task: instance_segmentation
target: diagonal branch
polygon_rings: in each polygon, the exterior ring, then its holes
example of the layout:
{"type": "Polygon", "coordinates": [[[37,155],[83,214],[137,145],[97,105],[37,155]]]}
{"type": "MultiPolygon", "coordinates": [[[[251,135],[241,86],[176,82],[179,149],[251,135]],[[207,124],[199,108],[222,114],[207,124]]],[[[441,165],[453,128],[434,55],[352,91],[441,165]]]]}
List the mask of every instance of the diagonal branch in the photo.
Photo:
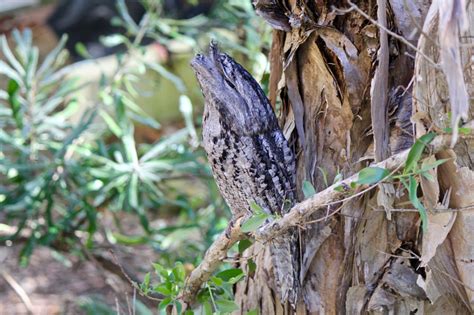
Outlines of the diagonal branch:
{"type": "Polygon", "coordinates": [[[209,248],[206,252],[202,262],[196,269],[194,269],[188,278],[183,292],[183,302],[190,304],[201,287],[210,277],[214,271],[218,268],[221,263],[227,256],[228,250],[237,242],[245,237],[245,235],[240,229],[240,219],[235,224],[231,225],[226,231],[222,232],[209,248]]]}
{"type": "MultiPolygon", "coordinates": [[[[272,239],[276,236],[282,234],[292,227],[304,224],[307,217],[314,213],[319,209],[326,206],[344,201],[344,198],[354,198],[351,195],[350,184],[358,179],[360,173],[356,173],[348,178],[338,182],[323,190],[309,198],[297,204],[286,214],[281,218],[264,225],[255,232],[253,236],[257,241],[266,242],[272,239]]],[[[233,226],[219,236],[207,251],[201,263],[190,275],[187,280],[186,285],[183,291],[182,300],[188,305],[192,303],[201,286],[206,282],[221,263],[227,256],[227,251],[238,241],[244,238],[245,234],[240,231],[240,223],[236,222],[233,226]]],[[[410,149],[408,149],[397,154],[393,155],[387,159],[373,165],[374,166],[384,168],[390,171],[395,170],[405,163],[410,149]]],[[[438,152],[448,148],[451,140],[451,135],[440,135],[433,140],[430,146],[432,152],[438,152]]],[[[363,193],[378,185],[374,185],[358,194],[363,193]]]]}

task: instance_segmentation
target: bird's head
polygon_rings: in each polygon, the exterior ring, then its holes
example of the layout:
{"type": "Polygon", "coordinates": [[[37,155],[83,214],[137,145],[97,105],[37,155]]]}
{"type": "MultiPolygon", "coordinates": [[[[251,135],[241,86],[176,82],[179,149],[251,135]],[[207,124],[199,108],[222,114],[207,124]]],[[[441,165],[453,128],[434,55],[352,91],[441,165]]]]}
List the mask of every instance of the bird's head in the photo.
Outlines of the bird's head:
{"type": "Polygon", "coordinates": [[[217,111],[222,119],[226,121],[227,125],[239,134],[248,134],[262,131],[277,126],[277,122],[268,100],[259,85],[251,75],[239,64],[226,54],[219,52],[217,45],[211,42],[208,55],[199,54],[191,61],[191,65],[195,72],[203,93],[205,100],[206,111],[217,111]]]}

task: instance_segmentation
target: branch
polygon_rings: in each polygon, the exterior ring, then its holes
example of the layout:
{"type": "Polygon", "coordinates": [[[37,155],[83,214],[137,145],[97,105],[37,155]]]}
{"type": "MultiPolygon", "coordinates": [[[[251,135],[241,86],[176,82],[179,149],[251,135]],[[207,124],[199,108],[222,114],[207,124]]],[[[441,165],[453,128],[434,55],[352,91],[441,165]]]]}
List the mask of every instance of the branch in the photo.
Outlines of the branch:
{"type": "Polygon", "coordinates": [[[35,314],[34,310],[33,305],[29,297],[23,288],[10,274],[5,271],[1,271],[0,274],[4,279],[12,288],[19,297],[23,303],[27,310],[28,315],[29,314],[35,314]]]}
{"type": "MultiPolygon", "coordinates": [[[[286,214],[281,218],[264,225],[255,232],[253,236],[257,241],[266,242],[285,232],[292,227],[304,224],[307,217],[314,213],[319,209],[323,207],[341,202],[356,197],[348,195],[352,192],[350,189],[350,184],[358,179],[360,173],[356,173],[348,178],[332,185],[324,190],[297,204],[286,214]],[[341,190],[340,187],[347,188],[341,190]]],[[[240,231],[240,222],[236,222],[232,227],[218,237],[207,251],[200,265],[192,272],[187,280],[182,297],[183,301],[188,305],[193,302],[195,296],[201,287],[210,277],[227,255],[227,251],[238,241],[244,238],[245,234],[240,231]]],[[[390,171],[394,171],[404,164],[407,158],[410,148],[371,166],[384,168],[390,171]]],[[[431,151],[435,153],[448,148],[451,140],[451,135],[440,135],[435,138],[429,147],[431,151]]],[[[376,184],[357,194],[358,195],[367,191],[379,185],[376,184]]]]}
{"type": "Polygon", "coordinates": [[[209,248],[206,253],[200,265],[195,269],[192,272],[188,278],[183,292],[183,302],[190,305],[201,287],[210,277],[214,271],[218,268],[221,263],[227,256],[227,251],[237,242],[245,237],[245,234],[240,229],[240,219],[236,223],[229,227],[226,231],[222,232],[209,248]]]}

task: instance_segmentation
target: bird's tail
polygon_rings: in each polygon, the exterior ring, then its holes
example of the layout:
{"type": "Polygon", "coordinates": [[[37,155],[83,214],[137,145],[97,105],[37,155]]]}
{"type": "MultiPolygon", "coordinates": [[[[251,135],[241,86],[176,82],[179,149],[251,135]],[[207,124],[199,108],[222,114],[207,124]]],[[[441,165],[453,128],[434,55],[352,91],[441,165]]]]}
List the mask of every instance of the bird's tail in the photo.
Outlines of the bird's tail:
{"type": "Polygon", "coordinates": [[[284,303],[289,302],[295,309],[301,289],[301,285],[299,280],[300,252],[300,248],[298,232],[296,228],[293,228],[283,235],[278,236],[271,241],[270,248],[276,282],[276,290],[280,295],[281,302],[284,303]]]}

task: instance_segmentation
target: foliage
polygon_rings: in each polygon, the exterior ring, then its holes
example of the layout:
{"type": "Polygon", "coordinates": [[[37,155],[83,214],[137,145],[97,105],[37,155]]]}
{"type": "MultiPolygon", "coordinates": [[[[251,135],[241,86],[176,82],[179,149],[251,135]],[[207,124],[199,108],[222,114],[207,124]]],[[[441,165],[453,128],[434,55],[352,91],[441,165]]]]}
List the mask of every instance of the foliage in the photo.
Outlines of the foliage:
{"type": "Polygon", "coordinates": [[[419,212],[422,224],[423,231],[426,232],[428,225],[427,211],[425,207],[418,197],[418,181],[416,177],[423,176],[431,180],[429,171],[436,168],[448,160],[444,159],[440,159],[430,164],[419,164],[423,154],[428,144],[432,142],[436,135],[434,132],[430,132],[417,139],[408,153],[403,170],[400,173],[392,174],[386,169],[379,167],[369,167],[362,169],[359,173],[359,177],[357,181],[351,184],[351,188],[356,187],[352,184],[361,185],[375,185],[383,181],[400,181],[408,192],[408,196],[411,203],[419,212]]]}
{"type": "MultiPolygon", "coordinates": [[[[152,285],[148,275],[140,288],[144,293],[155,292],[165,295],[161,307],[173,304],[178,308],[177,295],[184,282],[183,265],[178,260],[194,265],[200,262],[200,255],[227,223],[224,215],[215,213],[225,205],[219,198],[201,150],[197,149],[198,142],[192,105],[182,80],[159,63],[147,62],[142,44],[146,38],[165,44],[175,41],[187,43],[196,51],[202,50],[212,37],[227,49],[240,53],[257,76],[263,76],[267,63],[264,52],[269,49],[270,30],[262,20],[256,19],[250,2],[232,1],[218,1],[209,16],[199,16],[186,20],[173,20],[162,17],[161,1],[143,1],[147,12],[139,23],[135,23],[128,14],[123,0],[117,0],[120,16],[111,22],[127,29],[125,34],[115,34],[102,39],[103,44],[108,46],[125,45],[128,53],[116,55],[117,68],[111,76],[102,76],[99,88],[99,102],[92,108],[84,111],[77,124],[73,120],[81,111],[76,95],[84,86],[69,75],[68,54],[63,48],[67,40],[65,35],[58,44],[41,62],[38,50],[33,44],[31,31],[13,31],[14,46],[3,36],[0,40],[0,48],[5,59],[0,61],[0,74],[9,80],[0,93],[0,241],[21,240],[25,242],[21,255],[22,265],[27,265],[36,245],[49,246],[62,251],[76,251],[93,250],[96,245],[94,236],[99,231],[107,236],[108,242],[131,246],[147,243],[157,251],[159,264],[153,265],[161,284],[152,285]],[[181,95],[179,107],[183,115],[185,128],[161,138],[152,144],[135,143],[134,125],[141,124],[157,129],[161,125],[145,113],[135,99],[140,93],[134,85],[147,70],[154,71],[173,83],[181,95]],[[121,227],[121,217],[124,212],[136,215],[144,231],[138,235],[128,235],[121,227]],[[172,224],[162,227],[152,226],[151,220],[170,207],[177,213],[172,224]],[[204,186],[204,195],[190,195],[183,186],[182,179],[204,186]],[[105,213],[114,217],[117,228],[113,229],[102,225],[102,217],[105,213]],[[200,242],[192,240],[197,232],[200,242]]],[[[231,286],[243,276],[243,272],[232,268],[215,275],[200,296],[202,309],[225,312],[235,308],[232,299],[231,286]]],[[[98,308],[107,313],[100,301],[85,301],[81,307],[91,312],[98,308]]],[[[76,48],[85,58],[89,55],[84,45],[78,44],[76,48]]]]}
{"type": "Polygon", "coordinates": [[[22,234],[25,227],[29,230],[27,244],[22,253],[24,264],[36,244],[51,245],[60,240],[74,239],[74,231],[83,230],[89,232],[89,242],[97,227],[97,209],[106,208],[110,211],[128,211],[136,214],[146,232],[151,233],[146,213],[165,204],[175,204],[181,207],[187,206],[185,202],[166,199],[170,192],[166,182],[178,176],[195,177],[210,176],[198,160],[200,153],[195,152],[187,145],[189,130],[182,130],[151,145],[136,145],[132,118],[156,126],[152,119],[146,116],[133,101],[133,95],[126,88],[127,68],[119,75],[114,76],[111,81],[103,80],[101,92],[102,103],[93,110],[87,110],[75,126],[66,119],[75,113],[77,102],[70,94],[80,88],[62,67],[66,59],[62,49],[66,38],[38,66],[38,51],[32,44],[30,31],[14,32],[17,46],[13,54],[3,36],[2,49],[9,63],[1,62],[1,72],[9,78],[6,91],[2,91],[1,126],[2,157],[0,166],[2,179],[0,188],[2,213],[9,222],[15,222],[18,228],[14,234],[6,236],[11,240],[22,234]],[[94,122],[99,114],[109,128],[98,131],[94,122]],[[110,132],[116,137],[118,141],[107,143],[110,132]]]}

